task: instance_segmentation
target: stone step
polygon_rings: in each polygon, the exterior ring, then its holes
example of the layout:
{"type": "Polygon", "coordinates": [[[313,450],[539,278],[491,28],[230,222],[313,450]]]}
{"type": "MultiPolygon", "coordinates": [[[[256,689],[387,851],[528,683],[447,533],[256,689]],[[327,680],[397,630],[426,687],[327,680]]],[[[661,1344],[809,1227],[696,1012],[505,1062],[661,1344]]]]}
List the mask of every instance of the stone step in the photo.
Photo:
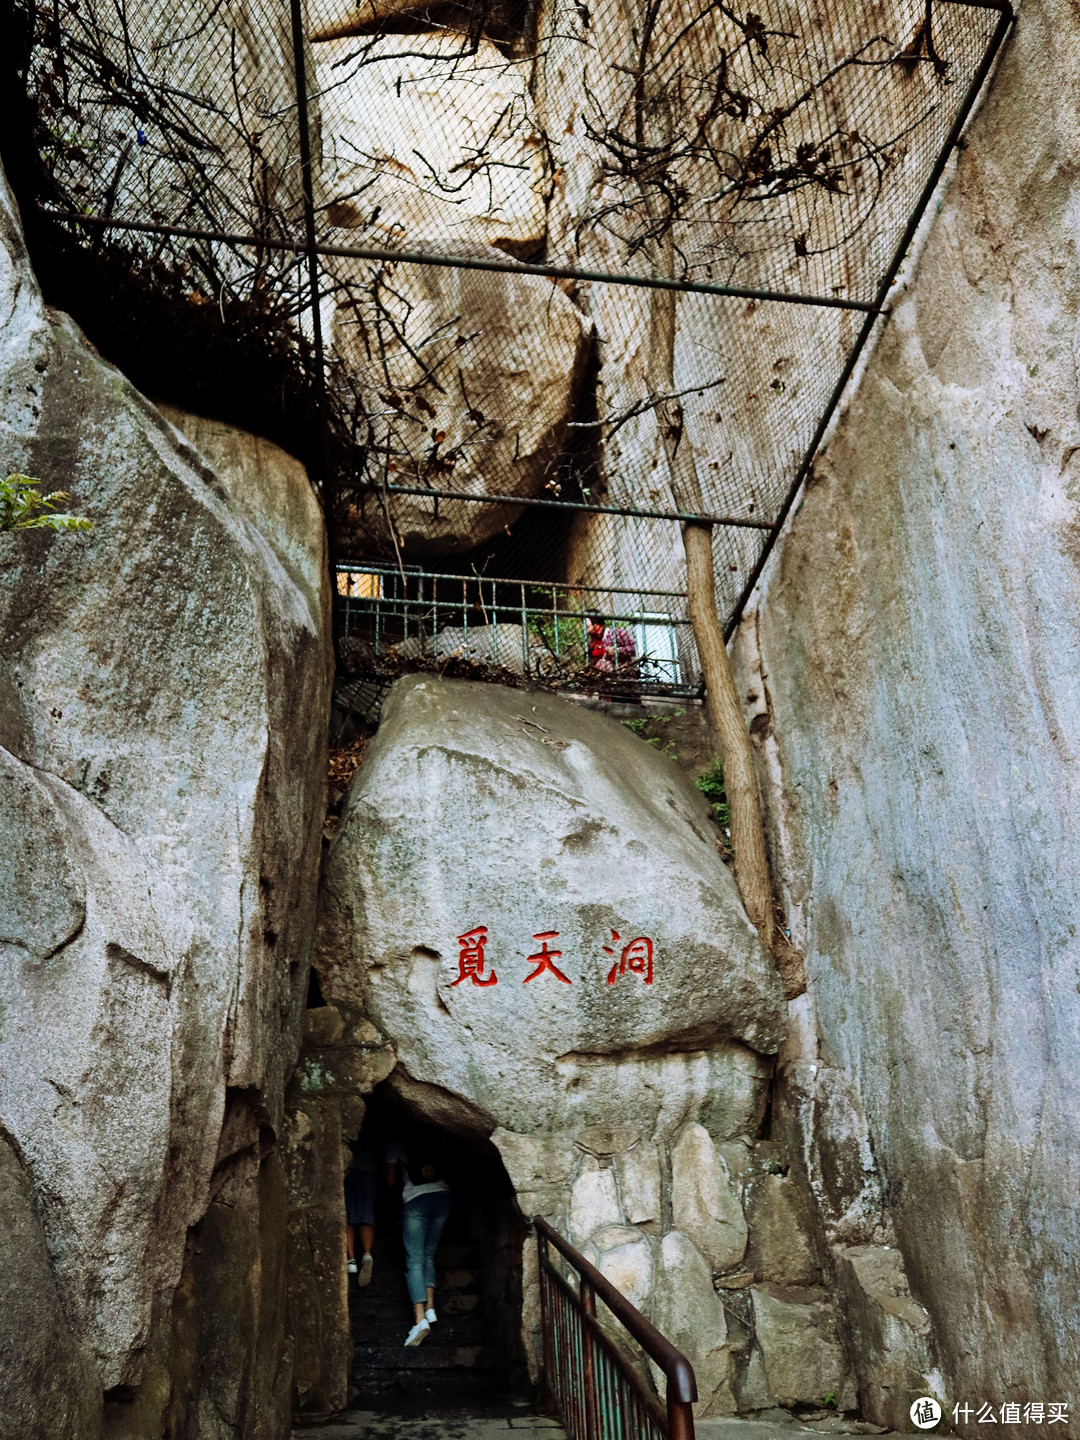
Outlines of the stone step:
{"type": "Polygon", "coordinates": [[[466,1292],[477,1290],[480,1284],[480,1278],[476,1269],[463,1267],[451,1269],[443,1269],[436,1267],[436,1275],[442,1288],[448,1291],[457,1291],[466,1292]]]}
{"type": "Polygon", "coordinates": [[[417,1413],[401,1414],[376,1410],[353,1410],[339,1416],[328,1425],[313,1432],[307,1429],[294,1431],[294,1440],[310,1440],[313,1434],[320,1440],[511,1440],[515,1434],[519,1440],[526,1440],[530,1430],[540,1440],[565,1440],[565,1433],[558,1421],[544,1416],[535,1416],[522,1409],[508,1416],[466,1405],[450,1411],[425,1407],[417,1413]]]}
{"type": "MultiPolygon", "coordinates": [[[[397,1339],[397,1332],[402,1331],[402,1340],[412,1324],[412,1309],[400,1302],[378,1315],[364,1316],[363,1323],[353,1322],[353,1338],[357,1345],[386,1345],[390,1339],[397,1339]]],[[[438,1312],[439,1318],[431,1328],[431,1335],[425,1345],[432,1341],[440,1345],[483,1345],[487,1328],[481,1315],[449,1315],[442,1307],[438,1312]]]]}
{"type": "Polygon", "coordinates": [[[476,1244],[455,1234],[440,1244],[436,1259],[436,1308],[440,1317],[421,1346],[406,1348],[403,1343],[413,1318],[406,1292],[404,1254],[397,1236],[386,1227],[376,1233],[375,1268],[371,1284],[362,1290],[352,1279],[348,1292],[352,1336],[354,1344],[353,1382],[359,1392],[378,1404],[404,1402],[455,1408],[487,1394],[493,1383],[493,1361],[482,1297],[481,1254],[476,1244]]]}
{"type": "MultiPolygon", "coordinates": [[[[389,1297],[368,1309],[361,1305],[350,1306],[350,1321],[354,1339],[381,1342],[388,1333],[394,1334],[403,1323],[408,1329],[414,1322],[414,1309],[403,1292],[396,1297],[389,1297]]],[[[469,1310],[454,1310],[437,1295],[435,1307],[438,1318],[432,1328],[432,1334],[455,1335],[486,1324],[486,1318],[480,1307],[469,1310]]]]}
{"type": "Polygon", "coordinates": [[[392,1345],[371,1345],[359,1344],[354,1347],[354,1374],[366,1376],[375,1371],[424,1370],[462,1370],[475,1371],[489,1369],[492,1363],[492,1353],[488,1347],[481,1345],[440,1345],[430,1340],[414,1347],[406,1347],[402,1344],[392,1345]]]}
{"type": "Polygon", "coordinates": [[[479,1254],[477,1246],[471,1242],[451,1242],[441,1241],[438,1250],[438,1257],[441,1262],[449,1266],[456,1266],[475,1267],[479,1260],[479,1254]]]}

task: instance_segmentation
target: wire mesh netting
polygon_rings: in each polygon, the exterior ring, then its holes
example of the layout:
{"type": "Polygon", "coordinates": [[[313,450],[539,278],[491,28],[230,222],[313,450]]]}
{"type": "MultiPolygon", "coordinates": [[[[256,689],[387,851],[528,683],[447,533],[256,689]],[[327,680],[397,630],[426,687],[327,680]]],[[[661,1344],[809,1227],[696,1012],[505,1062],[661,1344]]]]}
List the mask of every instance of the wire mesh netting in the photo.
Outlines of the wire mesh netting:
{"type": "MultiPolygon", "coordinates": [[[[399,572],[398,602],[418,594],[408,575],[495,577],[564,587],[552,610],[599,608],[611,634],[664,614],[682,636],[685,580],[680,524],[689,515],[712,523],[718,606],[729,624],[736,618],[884,299],[917,219],[1008,26],[1009,10],[973,0],[879,0],[853,5],[756,0],[754,11],[702,0],[192,0],[27,0],[25,81],[36,104],[44,202],[82,249],[140,271],[223,324],[260,316],[306,371],[325,434],[318,479],[338,557],[379,576],[379,595],[340,590],[349,624],[389,603],[388,566],[399,572]],[[637,595],[633,614],[611,598],[624,589],[637,595]]],[[[697,662],[679,639],[680,684],[691,685],[697,662]]]]}

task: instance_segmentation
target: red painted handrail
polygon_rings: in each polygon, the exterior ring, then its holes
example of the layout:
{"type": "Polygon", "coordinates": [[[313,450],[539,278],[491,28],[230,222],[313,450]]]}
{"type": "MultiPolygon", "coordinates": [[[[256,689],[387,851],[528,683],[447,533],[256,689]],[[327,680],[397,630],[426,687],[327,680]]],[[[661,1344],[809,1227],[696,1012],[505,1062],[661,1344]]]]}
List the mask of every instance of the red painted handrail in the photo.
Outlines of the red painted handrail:
{"type": "Polygon", "coordinates": [[[538,1238],[545,1375],[545,1385],[561,1411],[572,1440],[602,1440],[602,1425],[597,1391],[596,1360],[598,1347],[619,1372],[624,1383],[633,1394],[634,1410],[643,1409],[666,1440],[694,1440],[693,1403],[698,1398],[693,1366],[610,1281],[548,1223],[538,1216],[534,1221],[538,1238]],[[580,1313],[583,1336],[581,1363],[581,1393],[571,1406],[570,1397],[555,1393],[555,1324],[549,1287],[553,1282],[561,1288],[564,1300],[580,1313]],[[662,1410],[600,1327],[594,1308],[597,1296],[667,1379],[667,1411],[662,1410]],[[580,1294],[575,1293],[550,1260],[548,1246],[556,1250],[578,1275],[580,1294]],[[579,1434],[570,1411],[584,1416],[584,1434],[579,1434]]]}

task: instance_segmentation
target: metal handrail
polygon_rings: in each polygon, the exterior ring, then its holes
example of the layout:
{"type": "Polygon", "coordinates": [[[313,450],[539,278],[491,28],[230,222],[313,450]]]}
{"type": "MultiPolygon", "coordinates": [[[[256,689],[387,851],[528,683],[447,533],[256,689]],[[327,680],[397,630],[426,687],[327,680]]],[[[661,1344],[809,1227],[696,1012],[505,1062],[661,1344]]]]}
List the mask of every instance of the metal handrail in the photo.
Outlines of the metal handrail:
{"type": "Polygon", "coordinates": [[[527,579],[488,575],[484,572],[453,575],[424,570],[421,566],[366,560],[345,561],[340,559],[334,566],[337,573],[376,574],[395,577],[401,574],[426,578],[434,577],[469,582],[481,581],[487,584],[514,586],[525,585],[532,588],[568,593],[626,594],[687,600],[686,590],[658,590],[647,586],[579,585],[542,579],[527,579]]]}
{"type": "Polygon", "coordinates": [[[483,663],[507,667],[563,690],[595,683],[603,687],[632,687],[626,694],[698,695],[699,666],[684,593],[623,586],[606,587],[472,575],[454,575],[383,563],[337,561],[334,603],[339,620],[338,633],[346,668],[378,670],[380,663],[406,661],[414,657],[469,655],[474,640],[480,647],[474,657],[483,663]],[[593,665],[588,652],[587,621],[596,614],[611,634],[605,640],[608,663],[593,665]]]}
{"type": "MultiPolygon", "coordinates": [[[[597,1269],[546,1221],[537,1216],[533,1222],[537,1233],[543,1339],[545,1388],[559,1410],[571,1440],[608,1440],[609,1434],[628,1435],[634,1432],[619,1419],[617,1429],[609,1430],[601,1399],[613,1397],[598,1376],[598,1357],[615,1368],[622,1383],[632,1392],[631,1408],[642,1413],[664,1440],[694,1440],[693,1402],[699,1398],[693,1368],[687,1358],[597,1269]],[[666,1376],[666,1410],[659,1405],[602,1329],[596,1315],[595,1300],[599,1298],[622,1327],[666,1376]],[[557,1330],[553,1292],[576,1313],[581,1325],[581,1367],[579,1394],[566,1391],[556,1356],[557,1330]],[[549,1247],[554,1248],[578,1275],[580,1289],[576,1292],[551,1261],[549,1247]]],[[[649,1426],[640,1425],[637,1433],[649,1434],[649,1426]]]]}

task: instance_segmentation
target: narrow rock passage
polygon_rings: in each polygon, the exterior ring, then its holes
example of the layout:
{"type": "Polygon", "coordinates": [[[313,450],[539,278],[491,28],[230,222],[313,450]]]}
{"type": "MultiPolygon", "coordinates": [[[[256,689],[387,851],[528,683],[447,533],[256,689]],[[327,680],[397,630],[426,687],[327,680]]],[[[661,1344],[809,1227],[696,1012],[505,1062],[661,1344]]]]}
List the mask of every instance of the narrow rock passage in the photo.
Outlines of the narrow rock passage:
{"type": "MultiPolygon", "coordinates": [[[[349,1276],[349,1310],[353,1350],[351,1402],[358,1410],[398,1415],[443,1412],[506,1416],[527,1403],[530,1393],[521,1341],[521,1249],[525,1227],[512,1210],[512,1190],[497,1155],[446,1133],[440,1159],[451,1196],[451,1209],[435,1255],[437,1319],[422,1344],[408,1348],[403,1344],[414,1319],[406,1285],[400,1189],[379,1183],[375,1209],[374,1266],[370,1283],[361,1289],[355,1276],[349,1276]]],[[[416,1123],[378,1091],[368,1101],[368,1122],[379,1136],[398,1136],[407,1144],[416,1123]]]]}
{"type": "Polygon", "coordinates": [[[437,1257],[436,1307],[439,1318],[426,1341],[415,1348],[404,1348],[404,1338],[412,1322],[404,1278],[404,1254],[400,1236],[400,1206],[387,1201],[380,1209],[373,1255],[375,1263],[371,1283],[362,1290],[350,1275],[349,1305],[354,1351],[353,1379],[361,1404],[393,1405],[398,1400],[420,1400],[431,1406],[462,1404],[487,1398],[493,1388],[492,1361],[481,1297],[478,1248],[459,1218],[452,1210],[437,1257]]]}

